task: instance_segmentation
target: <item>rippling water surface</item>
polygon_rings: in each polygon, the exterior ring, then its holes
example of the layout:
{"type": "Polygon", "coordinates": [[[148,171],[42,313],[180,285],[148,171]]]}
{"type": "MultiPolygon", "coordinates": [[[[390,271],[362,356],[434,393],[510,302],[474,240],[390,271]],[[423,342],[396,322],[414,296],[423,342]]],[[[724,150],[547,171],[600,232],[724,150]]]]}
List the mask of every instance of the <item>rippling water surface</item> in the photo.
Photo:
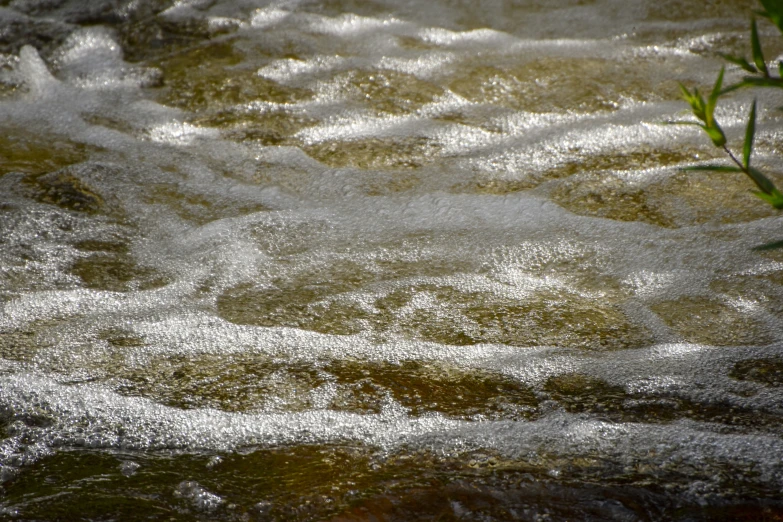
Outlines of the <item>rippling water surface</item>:
{"type": "MultiPolygon", "coordinates": [[[[679,168],[721,158],[696,128],[660,125],[685,115],[677,84],[710,85],[722,62],[714,51],[748,54],[747,20],[754,1],[501,0],[233,0],[3,0],[0,8],[0,517],[19,520],[781,520],[783,516],[783,250],[753,250],[783,237],[783,218],[749,193],[750,184],[737,173],[685,173],[679,168]]],[[[756,162],[774,177],[783,149],[779,112],[766,111],[760,119],[756,162]]],[[[768,109],[782,102],[768,93],[740,93],[721,102],[720,119],[737,147],[752,94],[768,109]]],[[[771,25],[761,26],[770,57],[781,51],[771,25]]]]}

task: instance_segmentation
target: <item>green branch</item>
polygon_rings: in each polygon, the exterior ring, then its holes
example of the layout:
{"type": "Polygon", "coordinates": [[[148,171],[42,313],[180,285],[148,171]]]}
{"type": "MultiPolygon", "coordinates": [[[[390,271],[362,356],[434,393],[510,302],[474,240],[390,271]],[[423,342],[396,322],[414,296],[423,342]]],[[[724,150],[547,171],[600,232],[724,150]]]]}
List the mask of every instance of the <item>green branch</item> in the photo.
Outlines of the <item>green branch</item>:
{"type": "MultiPolygon", "coordinates": [[[[690,167],[683,170],[731,172],[742,172],[750,178],[758,189],[753,193],[777,209],[783,209],[783,194],[778,190],[770,179],[757,169],[751,166],[751,160],[756,128],[757,106],[755,99],[751,107],[746,128],[741,160],[728,148],[725,134],[715,118],[714,113],[720,96],[743,87],[783,88],[783,62],[778,63],[779,77],[773,77],[768,69],[759,37],[756,19],[751,19],[751,39],[752,63],[745,58],[728,55],[720,55],[755,76],[746,76],[740,83],[722,88],[725,68],[721,69],[709,97],[706,101],[696,88],[691,91],[680,83],[683,98],[689,103],[693,114],[699,121],[678,121],[670,123],[700,126],[710,138],[716,147],[722,148],[736,166],[716,165],[707,165],[690,167]]],[[[765,10],[758,13],[770,20],[783,32],[783,0],[760,0],[765,10]]]]}

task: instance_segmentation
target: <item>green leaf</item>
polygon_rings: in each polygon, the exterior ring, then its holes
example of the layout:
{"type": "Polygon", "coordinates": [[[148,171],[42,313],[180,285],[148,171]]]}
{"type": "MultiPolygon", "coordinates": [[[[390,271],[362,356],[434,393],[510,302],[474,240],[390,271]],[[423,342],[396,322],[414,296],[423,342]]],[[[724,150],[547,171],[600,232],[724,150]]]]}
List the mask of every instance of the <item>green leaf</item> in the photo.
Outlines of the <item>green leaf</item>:
{"type": "Polygon", "coordinates": [[[723,147],[726,142],[726,138],[722,130],[715,121],[711,126],[705,126],[703,127],[705,131],[713,142],[715,146],[719,147],[723,147]]]}
{"type": "Polygon", "coordinates": [[[717,104],[718,99],[720,95],[725,69],[725,67],[722,67],[714,85],[713,89],[708,99],[705,111],[706,121],[707,125],[711,126],[713,122],[713,118],[714,110],[717,104]]]}
{"type": "Polygon", "coordinates": [[[686,86],[681,83],[679,85],[682,95],[683,99],[691,106],[691,108],[695,110],[694,104],[696,100],[695,101],[695,97],[686,86]]]}
{"type": "Polygon", "coordinates": [[[754,182],[764,195],[773,195],[773,193],[779,193],[772,182],[762,173],[753,167],[748,167],[745,172],[754,182]]]}
{"type": "Polygon", "coordinates": [[[759,38],[757,26],[755,18],[751,22],[751,45],[754,62],[759,71],[766,77],[769,77],[769,73],[764,58],[759,38]]]}
{"type": "Polygon", "coordinates": [[[750,160],[755,132],[756,114],[756,100],[753,101],[750,112],[746,129],[745,138],[743,146],[743,164],[746,169],[750,167],[750,160]]]}
{"type": "Polygon", "coordinates": [[[690,105],[693,113],[697,118],[706,123],[706,103],[696,87],[692,93],[682,84],[679,84],[684,98],[690,105]]]}
{"type": "Polygon", "coordinates": [[[760,0],[762,5],[766,11],[765,14],[779,29],[783,34],[783,3],[779,0],[760,0]]]}
{"type": "Polygon", "coordinates": [[[754,192],[755,195],[771,204],[774,208],[779,209],[783,209],[783,195],[777,189],[773,189],[773,193],[769,194],[766,194],[762,192],[754,192]]]}
{"type": "Polygon", "coordinates": [[[704,129],[704,125],[700,123],[693,121],[667,121],[662,123],[669,125],[688,125],[697,126],[704,129]]]}
{"type": "Polygon", "coordinates": [[[716,165],[701,165],[697,166],[684,167],[680,170],[687,171],[705,171],[728,172],[743,172],[743,170],[737,167],[730,166],[716,165]]]}
{"type": "Polygon", "coordinates": [[[783,88],[783,79],[770,77],[744,77],[742,82],[742,86],[765,87],[783,88]]]}
{"type": "Polygon", "coordinates": [[[762,251],[773,250],[783,248],[783,240],[778,240],[780,241],[776,241],[757,246],[752,248],[752,250],[757,251],[762,251]]]}
{"type": "Polygon", "coordinates": [[[739,66],[746,71],[752,73],[757,73],[758,69],[753,65],[748,62],[746,58],[720,53],[718,54],[726,60],[739,66]]]}
{"type": "Polygon", "coordinates": [[[731,85],[723,89],[722,90],[720,94],[723,95],[738,89],[743,88],[748,86],[750,86],[743,81],[736,84],[731,85]]]}

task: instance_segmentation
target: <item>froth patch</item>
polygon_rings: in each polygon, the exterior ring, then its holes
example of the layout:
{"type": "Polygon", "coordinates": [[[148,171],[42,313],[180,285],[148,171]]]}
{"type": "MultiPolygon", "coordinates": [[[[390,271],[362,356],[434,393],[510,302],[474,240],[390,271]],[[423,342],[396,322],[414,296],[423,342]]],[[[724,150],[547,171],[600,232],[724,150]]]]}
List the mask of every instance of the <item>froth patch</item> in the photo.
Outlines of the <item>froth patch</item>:
{"type": "Polygon", "coordinates": [[[51,446],[63,447],[135,449],[167,449],[227,451],[248,447],[272,447],[289,444],[313,444],[352,441],[392,450],[407,447],[456,452],[479,448],[496,452],[505,459],[567,473],[579,472],[568,467],[563,459],[593,459],[594,466],[616,475],[615,465],[632,466],[634,476],[640,479],[661,468],[673,471],[695,465],[700,471],[690,476],[708,477],[719,471],[737,473],[741,483],[780,487],[780,465],[778,456],[783,450],[779,437],[767,435],[744,435],[709,433],[688,422],[655,425],[643,424],[619,424],[572,414],[555,412],[533,422],[493,421],[480,423],[451,420],[432,415],[413,419],[393,407],[378,414],[360,415],[326,411],[313,411],[296,414],[234,414],[208,410],[181,410],[160,406],[142,399],[118,397],[99,387],[87,385],[61,386],[40,377],[24,375],[4,376],[1,397],[17,411],[26,411],[20,398],[34,399],[50,419],[43,426],[33,427],[20,423],[14,427],[14,436],[25,436],[34,443],[22,448],[6,447],[5,464],[37,460],[47,453],[38,450],[51,446]],[[750,463],[756,468],[752,477],[744,472],[750,463]],[[636,467],[641,458],[646,467],[636,467]]]}
{"type": "Polygon", "coordinates": [[[54,60],[57,65],[62,68],[83,68],[89,66],[105,67],[117,65],[122,59],[122,50],[120,46],[112,37],[108,30],[98,27],[78,30],[71,34],[62,46],[55,51],[54,60]]]}
{"type": "Polygon", "coordinates": [[[455,427],[461,422],[432,417],[411,420],[394,409],[375,415],[360,415],[325,410],[288,414],[235,414],[213,410],[184,410],[160,405],[144,399],[107,394],[105,388],[87,385],[61,386],[46,378],[25,374],[3,377],[3,402],[20,411],[26,410],[20,399],[35,397],[41,407],[53,417],[56,428],[39,433],[49,445],[104,448],[145,449],[202,449],[225,450],[258,445],[266,446],[336,440],[359,440],[382,445],[423,434],[435,427],[455,427]],[[94,422],[85,427],[84,420],[93,418],[94,422]]]}
{"type": "Polygon", "coordinates": [[[253,14],[250,20],[250,26],[255,29],[265,29],[278,24],[282,22],[292,15],[291,11],[273,7],[268,7],[261,9],[257,9],[253,14]]]}
{"type": "Polygon", "coordinates": [[[354,14],[345,14],[335,18],[319,17],[312,17],[307,25],[310,31],[342,37],[353,37],[366,35],[368,33],[381,30],[386,33],[392,30],[412,26],[410,24],[398,19],[391,18],[383,19],[359,16],[354,14]]]}
{"type": "Polygon", "coordinates": [[[216,138],[220,135],[217,130],[208,128],[198,127],[185,122],[171,122],[157,125],[148,130],[147,134],[152,141],[178,145],[188,145],[202,138],[216,138]]]}
{"type": "Polygon", "coordinates": [[[20,51],[20,58],[18,68],[23,82],[27,85],[30,90],[30,95],[34,97],[42,97],[54,90],[59,83],[50,72],[35,48],[26,44],[20,51]]]}

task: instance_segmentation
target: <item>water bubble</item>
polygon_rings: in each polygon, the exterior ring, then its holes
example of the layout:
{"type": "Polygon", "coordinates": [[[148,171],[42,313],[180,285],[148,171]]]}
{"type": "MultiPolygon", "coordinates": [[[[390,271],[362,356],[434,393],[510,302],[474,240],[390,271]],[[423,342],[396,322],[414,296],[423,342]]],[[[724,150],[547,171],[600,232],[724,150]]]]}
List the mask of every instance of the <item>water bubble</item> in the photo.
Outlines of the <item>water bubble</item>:
{"type": "Polygon", "coordinates": [[[124,476],[129,477],[135,474],[141,466],[141,465],[133,461],[123,461],[119,467],[121,472],[124,476]]]}
{"type": "Polygon", "coordinates": [[[218,509],[225,501],[221,497],[210,492],[194,481],[184,481],[179,484],[175,490],[175,496],[183,498],[189,501],[194,507],[200,511],[212,512],[218,509]]]}

